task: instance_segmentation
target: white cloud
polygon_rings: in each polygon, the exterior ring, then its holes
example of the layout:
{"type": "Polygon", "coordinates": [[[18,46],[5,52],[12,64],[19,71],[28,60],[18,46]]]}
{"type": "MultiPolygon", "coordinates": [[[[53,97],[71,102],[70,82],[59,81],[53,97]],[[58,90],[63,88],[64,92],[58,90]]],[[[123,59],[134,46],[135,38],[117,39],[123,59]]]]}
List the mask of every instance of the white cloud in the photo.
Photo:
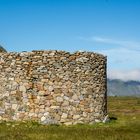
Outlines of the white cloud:
{"type": "Polygon", "coordinates": [[[100,50],[99,52],[103,54],[107,55],[108,64],[109,68],[125,68],[127,69],[130,68],[128,69],[133,68],[140,68],[140,53],[139,51],[131,50],[124,48],[113,48],[115,49],[105,50],[100,50]]]}
{"type": "Polygon", "coordinates": [[[140,51],[140,42],[131,41],[123,40],[114,39],[110,38],[106,38],[97,36],[93,36],[91,37],[86,37],[88,38],[84,37],[79,37],[80,40],[84,40],[90,42],[94,42],[107,44],[118,45],[119,47],[123,47],[128,49],[132,49],[140,51]]]}
{"type": "Polygon", "coordinates": [[[119,79],[125,81],[132,80],[136,81],[140,81],[140,69],[136,69],[134,70],[130,70],[128,71],[124,70],[126,71],[116,70],[108,71],[108,78],[111,79],[119,79]]]}
{"type": "Polygon", "coordinates": [[[118,45],[123,44],[126,42],[122,41],[114,40],[109,38],[105,38],[99,37],[93,36],[95,37],[91,37],[90,39],[91,41],[95,41],[101,43],[114,44],[120,44],[118,45]]]}

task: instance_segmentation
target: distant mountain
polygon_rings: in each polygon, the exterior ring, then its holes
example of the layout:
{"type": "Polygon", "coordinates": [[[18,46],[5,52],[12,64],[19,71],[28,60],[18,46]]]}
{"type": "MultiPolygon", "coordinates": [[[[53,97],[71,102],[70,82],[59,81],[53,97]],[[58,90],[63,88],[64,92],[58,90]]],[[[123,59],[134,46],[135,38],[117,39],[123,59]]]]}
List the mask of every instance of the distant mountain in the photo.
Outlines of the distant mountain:
{"type": "Polygon", "coordinates": [[[139,96],[140,98],[140,82],[136,81],[131,81],[123,82],[125,81],[115,79],[113,80],[108,79],[107,81],[108,91],[108,95],[111,96],[139,96]]]}
{"type": "Polygon", "coordinates": [[[7,52],[4,48],[0,45],[0,52],[7,52]]]}

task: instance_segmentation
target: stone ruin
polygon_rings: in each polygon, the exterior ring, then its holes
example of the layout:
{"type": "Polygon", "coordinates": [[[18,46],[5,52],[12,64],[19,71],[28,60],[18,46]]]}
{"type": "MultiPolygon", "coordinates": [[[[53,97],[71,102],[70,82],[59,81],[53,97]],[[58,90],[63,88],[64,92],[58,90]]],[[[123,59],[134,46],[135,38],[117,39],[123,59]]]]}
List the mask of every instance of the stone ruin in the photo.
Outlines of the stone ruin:
{"type": "Polygon", "coordinates": [[[79,52],[71,53],[63,51],[33,51],[31,52],[23,52],[19,53],[15,52],[4,52],[0,53],[0,120],[11,121],[21,121],[32,120],[41,122],[47,124],[64,124],[68,125],[80,123],[92,124],[96,122],[103,122],[107,114],[107,89],[106,66],[106,57],[102,55],[91,52],[79,52]]]}

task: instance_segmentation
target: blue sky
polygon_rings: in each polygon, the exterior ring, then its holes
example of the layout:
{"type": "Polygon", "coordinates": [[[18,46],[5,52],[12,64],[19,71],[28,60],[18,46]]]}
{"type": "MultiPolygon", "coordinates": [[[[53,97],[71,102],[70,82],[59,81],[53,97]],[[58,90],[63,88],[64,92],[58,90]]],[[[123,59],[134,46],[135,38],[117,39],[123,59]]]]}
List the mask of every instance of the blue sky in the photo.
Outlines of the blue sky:
{"type": "Polygon", "coordinates": [[[0,44],[5,47],[9,51],[27,51],[44,49],[47,50],[53,50],[55,49],[60,50],[64,50],[72,52],[78,50],[93,51],[107,55],[108,59],[108,78],[119,78],[125,80],[140,80],[140,13],[140,0],[0,0],[0,44]]]}

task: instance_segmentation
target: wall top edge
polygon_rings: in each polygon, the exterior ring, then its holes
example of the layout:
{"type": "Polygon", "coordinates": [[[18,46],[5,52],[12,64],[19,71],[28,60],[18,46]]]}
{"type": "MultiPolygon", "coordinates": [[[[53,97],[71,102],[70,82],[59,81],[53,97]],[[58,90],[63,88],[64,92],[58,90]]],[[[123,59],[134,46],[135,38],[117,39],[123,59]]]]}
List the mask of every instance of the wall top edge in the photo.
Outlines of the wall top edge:
{"type": "Polygon", "coordinates": [[[29,51],[15,52],[0,52],[0,54],[1,54],[5,55],[3,54],[15,55],[13,54],[18,55],[23,54],[27,55],[34,54],[47,54],[54,53],[54,55],[61,54],[67,55],[65,54],[70,55],[88,55],[92,54],[96,55],[100,57],[106,57],[104,58],[108,57],[102,54],[90,51],[82,51],[78,50],[80,51],[71,52],[60,50],[33,50],[31,51],[27,52],[29,51]]]}

